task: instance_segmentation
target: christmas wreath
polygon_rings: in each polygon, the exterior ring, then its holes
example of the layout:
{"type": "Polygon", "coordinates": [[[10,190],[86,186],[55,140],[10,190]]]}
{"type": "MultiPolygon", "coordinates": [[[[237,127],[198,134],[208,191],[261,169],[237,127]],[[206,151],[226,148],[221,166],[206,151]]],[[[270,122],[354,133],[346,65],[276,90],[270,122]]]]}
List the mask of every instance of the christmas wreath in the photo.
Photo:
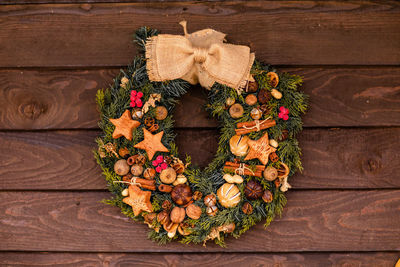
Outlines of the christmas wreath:
{"type": "Polygon", "coordinates": [[[119,207],[122,213],[136,221],[143,221],[151,229],[148,237],[163,244],[176,239],[183,243],[204,243],[210,239],[222,246],[228,234],[238,237],[259,221],[266,220],[265,226],[269,225],[275,216],[281,214],[286,201],[284,194],[290,187],[287,179],[297,171],[302,169],[300,157],[301,152],[295,135],[302,130],[301,116],[307,109],[307,97],[296,89],[303,83],[301,77],[284,73],[277,73],[271,66],[255,61],[248,47],[224,43],[224,34],[208,28],[188,35],[183,21],[185,36],[158,34],[157,30],[144,27],[138,30],[135,36],[141,52],[126,70],[122,70],[110,88],[97,91],[96,100],[101,117],[99,125],[104,133],[96,139],[98,146],[95,156],[104,173],[109,189],[116,196],[103,202],[119,207]],[[174,138],[172,111],[179,98],[186,93],[188,88],[197,82],[209,90],[206,108],[221,124],[218,148],[214,160],[203,170],[192,166],[190,157],[179,158],[174,138]]]}

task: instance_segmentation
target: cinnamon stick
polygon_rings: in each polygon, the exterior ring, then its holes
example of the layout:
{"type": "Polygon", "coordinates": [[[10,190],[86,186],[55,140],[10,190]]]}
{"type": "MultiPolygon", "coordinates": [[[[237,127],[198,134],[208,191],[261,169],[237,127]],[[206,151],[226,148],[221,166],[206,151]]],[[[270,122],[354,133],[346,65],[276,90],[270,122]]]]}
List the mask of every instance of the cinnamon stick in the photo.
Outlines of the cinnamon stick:
{"type": "MultiPolygon", "coordinates": [[[[237,128],[239,129],[235,129],[236,134],[238,135],[242,135],[259,130],[255,127],[257,123],[256,121],[252,121],[250,122],[241,122],[237,124],[237,128]],[[251,129],[247,129],[242,127],[252,128],[251,129]]],[[[269,120],[261,122],[260,123],[260,130],[263,130],[271,127],[276,125],[276,121],[274,120],[269,120]]]]}
{"type": "Polygon", "coordinates": [[[154,185],[140,185],[140,187],[146,189],[154,191],[156,190],[156,186],[154,185]]]}
{"type": "Polygon", "coordinates": [[[160,186],[159,184],[158,190],[162,192],[170,193],[172,191],[173,187],[168,185],[162,184],[160,186]]]}
{"type": "Polygon", "coordinates": [[[151,180],[139,178],[133,179],[135,180],[133,181],[139,184],[140,184],[141,187],[146,186],[155,186],[155,180],[151,180]]]}

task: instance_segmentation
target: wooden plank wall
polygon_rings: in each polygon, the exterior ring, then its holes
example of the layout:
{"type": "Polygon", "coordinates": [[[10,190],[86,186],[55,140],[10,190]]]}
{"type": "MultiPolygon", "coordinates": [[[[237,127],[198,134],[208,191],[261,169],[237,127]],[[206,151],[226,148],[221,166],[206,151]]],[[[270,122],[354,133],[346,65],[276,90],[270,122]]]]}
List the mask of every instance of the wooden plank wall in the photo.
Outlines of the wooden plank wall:
{"type": "MultiPolygon", "coordinates": [[[[393,266],[400,255],[400,64],[400,3],[396,1],[187,1],[178,2],[158,1],[48,0],[2,0],[0,8],[0,266],[116,266],[135,265],[154,266],[197,266],[202,265],[233,266],[393,266]],[[134,30],[143,25],[154,27],[168,33],[181,34],[182,30],[177,23],[186,18],[190,32],[211,26],[227,34],[229,41],[250,46],[258,59],[275,65],[279,71],[287,71],[303,75],[305,79],[303,90],[310,95],[311,107],[304,119],[305,128],[299,139],[303,152],[304,173],[295,175],[284,214],[265,231],[260,223],[238,240],[228,239],[228,248],[221,248],[211,244],[205,247],[173,243],[167,246],[159,246],[146,239],[146,226],[132,223],[115,209],[99,202],[109,196],[102,176],[92,157],[94,139],[99,133],[94,98],[96,90],[110,84],[114,75],[135,56],[136,50],[131,41],[134,30]]],[[[190,154],[197,165],[206,166],[215,152],[218,134],[217,125],[203,109],[206,92],[198,87],[193,87],[175,111],[178,144],[182,155],[190,154]]]]}

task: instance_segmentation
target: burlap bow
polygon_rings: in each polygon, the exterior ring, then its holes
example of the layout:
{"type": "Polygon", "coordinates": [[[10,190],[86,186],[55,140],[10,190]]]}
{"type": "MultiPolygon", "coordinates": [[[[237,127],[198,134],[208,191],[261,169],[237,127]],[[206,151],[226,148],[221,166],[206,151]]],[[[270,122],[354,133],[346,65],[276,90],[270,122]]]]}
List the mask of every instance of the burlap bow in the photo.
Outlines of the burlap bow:
{"type": "Polygon", "coordinates": [[[211,29],[206,29],[188,34],[186,28],[186,20],[180,23],[184,29],[184,36],[177,35],[161,34],[150,38],[146,44],[147,72],[151,81],[163,81],[172,80],[180,78],[187,81],[192,84],[200,83],[205,88],[210,89],[215,82],[226,85],[235,89],[240,93],[249,80],[254,81],[249,73],[255,58],[254,53],[250,53],[250,48],[246,46],[236,45],[224,43],[225,34],[211,29]]]}

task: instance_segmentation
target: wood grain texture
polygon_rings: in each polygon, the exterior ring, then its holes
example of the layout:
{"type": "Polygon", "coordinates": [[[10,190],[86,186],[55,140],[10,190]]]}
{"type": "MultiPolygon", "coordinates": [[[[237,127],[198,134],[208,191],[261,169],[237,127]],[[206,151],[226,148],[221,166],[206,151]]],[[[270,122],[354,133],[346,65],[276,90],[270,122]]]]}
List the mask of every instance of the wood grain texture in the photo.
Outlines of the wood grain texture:
{"type": "Polygon", "coordinates": [[[105,266],[109,267],[124,266],[167,266],[171,267],[176,266],[183,266],[194,267],[198,266],[253,267],[259,266],[272,267],[311,267],[332,266],[336,267],[340,266],[387,267],[393,267],[400,254],[394,252],[346,253],[233,253],[192,253],[188,254],[156,253],[70,253],[37,253],[15,252],[4,252],[0,254],[0,263],[9,266],[25,266],[29,267],[38,266],[53,266],[57,267],[78,266],[105,266]]]}
{"type": "MultiPolygon", "coordinates": [[[[94,192],[0,192],[0,239],[1,237],[0,250],[47,251],[115,252],[178,252],[227,251],[211,243],[205,248],[200,245],[190,245],[186,246],[173,241],[167,246],[160,246],[147,239],[148,226],[135,223],[120,213],[119,209],[100,203],[102,199],[110,197],[110,193],[94,192]]],[[[389,190],[337,191],[333,190],[321,191],[306,190],[308,191],[292,191],[287,193],[288,203],[280,219],[275,220],[266,231],[259,223],[239,239],[228,238],[229,252],[278,252],[331,251],[400,251],[400,229],[398,225],[400,218],[400,190],[389,190]]]]}
{"type": "Polygon", "coordinates": [[[128,64],[137,52],[131,40],[133,32],[138,28],[145,25],[162,30],[163,33],[182,34],[182,30],[178,22],[184,19],[188,20],[190,32],[210,27],[228,34],[229,42],[248,45],[256,52],[258,59],[274,64],[318,65],[331,64],[366,65],[398,65],[400,61],[400,31],[400,4],[395,1],[353,1],[349,2],[329,1],[245,1],[241,2],[225,2],[216,4],[211,2],[105,4],[72,4],[18,5],[2,6],[0,13],[0,67],[65,66],[119,66],[128,64]]]}
{"type": "MultiPolygon", "coordinates": [[[[302,158],[304,169],[304,173],[299,173],[290,181],[295,189],[315,189],[322,188],[326,189],[376,188],[400,188],[400,183],[398,169],[392,166],[400,166],[400,128],[385,129],[305,129],[298,139],[303,150],[302,158]]],[[[0,132],[0,190],[70,190],[105,189],[106,185],[100,170],[92,156],[92,151],[95,147],[94,139],[100,133],[96,131],[53,131],[51,132],[0,132]]],[[[191,155],[194,164],[204,167],[213,159],[217,146],[218,132],[214,130],[183,130],[177,130],[177,144],[180,149],[180,154],[183,158],[187,155],[191,155]]]]}
{"type": "MultiPolygon", "coordinates": [[[[95,70],[0,70],[0,129],[53,129],[96,128],[99,116],[96,110],[95,97],[97,89],[107,87],[120,70],[111,68],[95,70]]],[[[400,126],[400,68],[278,68],[279,71],[297,74],[304,76],[304,83],[301,89],[310,96],[310,108],[303,120],[306,127],[325,126],[331,127],[350,126],[400,126]]],[[[209,118],[209,114],[204,109],[207,100],[207,91],[195,85],[180,99],[181,103],[177,105],[175,112],[176,127],[214,127],[218,125],[217,121],[209,118]]]]}

